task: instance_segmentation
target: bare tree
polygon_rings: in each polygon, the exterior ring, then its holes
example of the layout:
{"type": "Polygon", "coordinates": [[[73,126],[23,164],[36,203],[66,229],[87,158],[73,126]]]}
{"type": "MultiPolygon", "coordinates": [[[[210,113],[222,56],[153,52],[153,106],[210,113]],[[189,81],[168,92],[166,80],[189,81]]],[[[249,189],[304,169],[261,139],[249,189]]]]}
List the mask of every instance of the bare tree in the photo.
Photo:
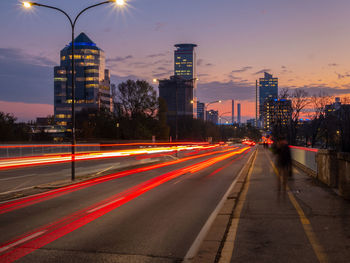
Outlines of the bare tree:
{"type": "Polygon", "coordinates": [[[290,127],[290,140],[291,144],[295,144],[296,142],[297,135],[299,122],[301,115],[301,114],[306,107],[310,104],[310,101],[308,97],[308,93],[305,90],[301,89],[295,89],[291,96],[292,102],[292,117],[290,127]]]}
{"type": "Polygon", "coordinates": [[[320,133],[324,132],[324,129],[320,129],[322,125],[326,120],[326,105],[330,104],[332,100],[332,97],[327,94],[321,91],[318,95],[314,95],[310,98],[310,102],[312,106],[313,110],[313,112],[311,116],[310,115],[311,121],[310,127],[311,135],[311,143],[312,147],[314,147],[316,143],[318,137],[320,133]]]}

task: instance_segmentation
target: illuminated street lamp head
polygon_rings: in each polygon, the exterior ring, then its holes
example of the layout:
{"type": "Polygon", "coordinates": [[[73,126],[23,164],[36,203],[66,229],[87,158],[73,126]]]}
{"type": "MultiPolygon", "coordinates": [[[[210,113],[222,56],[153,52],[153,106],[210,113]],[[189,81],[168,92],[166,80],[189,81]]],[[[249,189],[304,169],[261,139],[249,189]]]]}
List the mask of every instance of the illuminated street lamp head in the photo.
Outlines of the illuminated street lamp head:
{"type": "Polygon", "coordinates": [[[125,1],[123,0],[116,0],[115,3],[116,1],[116,5],[120,6],[124,6],[125,5],[125,1]]]}
{"type": "Polygon", "coordinates": [[[23,2],[23,6],[26,8],[30,8],[32,5],[32,3],[30,2],[23,2]]]}

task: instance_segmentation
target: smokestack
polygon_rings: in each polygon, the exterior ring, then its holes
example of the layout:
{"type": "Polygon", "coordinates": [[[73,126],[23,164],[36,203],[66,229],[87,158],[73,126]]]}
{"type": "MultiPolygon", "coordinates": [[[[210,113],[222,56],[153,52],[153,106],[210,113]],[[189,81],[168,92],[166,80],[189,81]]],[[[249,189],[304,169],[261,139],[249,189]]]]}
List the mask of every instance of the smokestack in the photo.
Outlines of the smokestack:
{"type": "Polygon", "coordinates": [[[232,124],[234,124],[234,111],[235,113],[234,108],[234,100],[232,100],[232,124]]]}
{"type": "Polygon", "coordinates": [[[237,105],[237,123],[240,124],[241,124],[241,105],[239,102],[237,105]]]}

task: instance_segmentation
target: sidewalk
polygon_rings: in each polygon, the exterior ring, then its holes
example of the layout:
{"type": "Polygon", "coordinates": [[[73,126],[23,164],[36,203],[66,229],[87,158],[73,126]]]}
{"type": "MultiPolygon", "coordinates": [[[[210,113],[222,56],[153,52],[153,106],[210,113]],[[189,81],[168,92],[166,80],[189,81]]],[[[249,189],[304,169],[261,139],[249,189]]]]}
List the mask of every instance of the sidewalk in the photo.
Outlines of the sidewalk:
{"type": "MultiPolygon", "coordinates": [[[[229,223],[225,236],[217,253],[215,262],[225,263],[230,262],[284,262],[350,262],[350,202],[344,200],[329,189],[321,185],[299,170],[295,169],[293,179],[288,181],[285,192],[273,163],[274,156],[269,151],[259,147],[256,157],[253,161],[244,185],[241,190],[229,223]]],[[[208,260],[209,249],[201,248],[195,262],[214,262],[214,260],[208,260]]]]}

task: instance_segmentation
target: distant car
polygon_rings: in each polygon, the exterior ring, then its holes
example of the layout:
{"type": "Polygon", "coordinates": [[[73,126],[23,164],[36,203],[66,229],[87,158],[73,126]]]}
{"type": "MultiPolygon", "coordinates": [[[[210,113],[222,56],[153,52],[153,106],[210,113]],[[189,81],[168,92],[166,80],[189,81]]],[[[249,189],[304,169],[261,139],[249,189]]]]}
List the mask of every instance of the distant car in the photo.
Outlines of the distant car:
{"type": "Polygon", "coordinates": [[[243,144],[250,146],[255,146],[256,144],[254,141],[250,140],[243,140],[242,143],[243,144]]]}

